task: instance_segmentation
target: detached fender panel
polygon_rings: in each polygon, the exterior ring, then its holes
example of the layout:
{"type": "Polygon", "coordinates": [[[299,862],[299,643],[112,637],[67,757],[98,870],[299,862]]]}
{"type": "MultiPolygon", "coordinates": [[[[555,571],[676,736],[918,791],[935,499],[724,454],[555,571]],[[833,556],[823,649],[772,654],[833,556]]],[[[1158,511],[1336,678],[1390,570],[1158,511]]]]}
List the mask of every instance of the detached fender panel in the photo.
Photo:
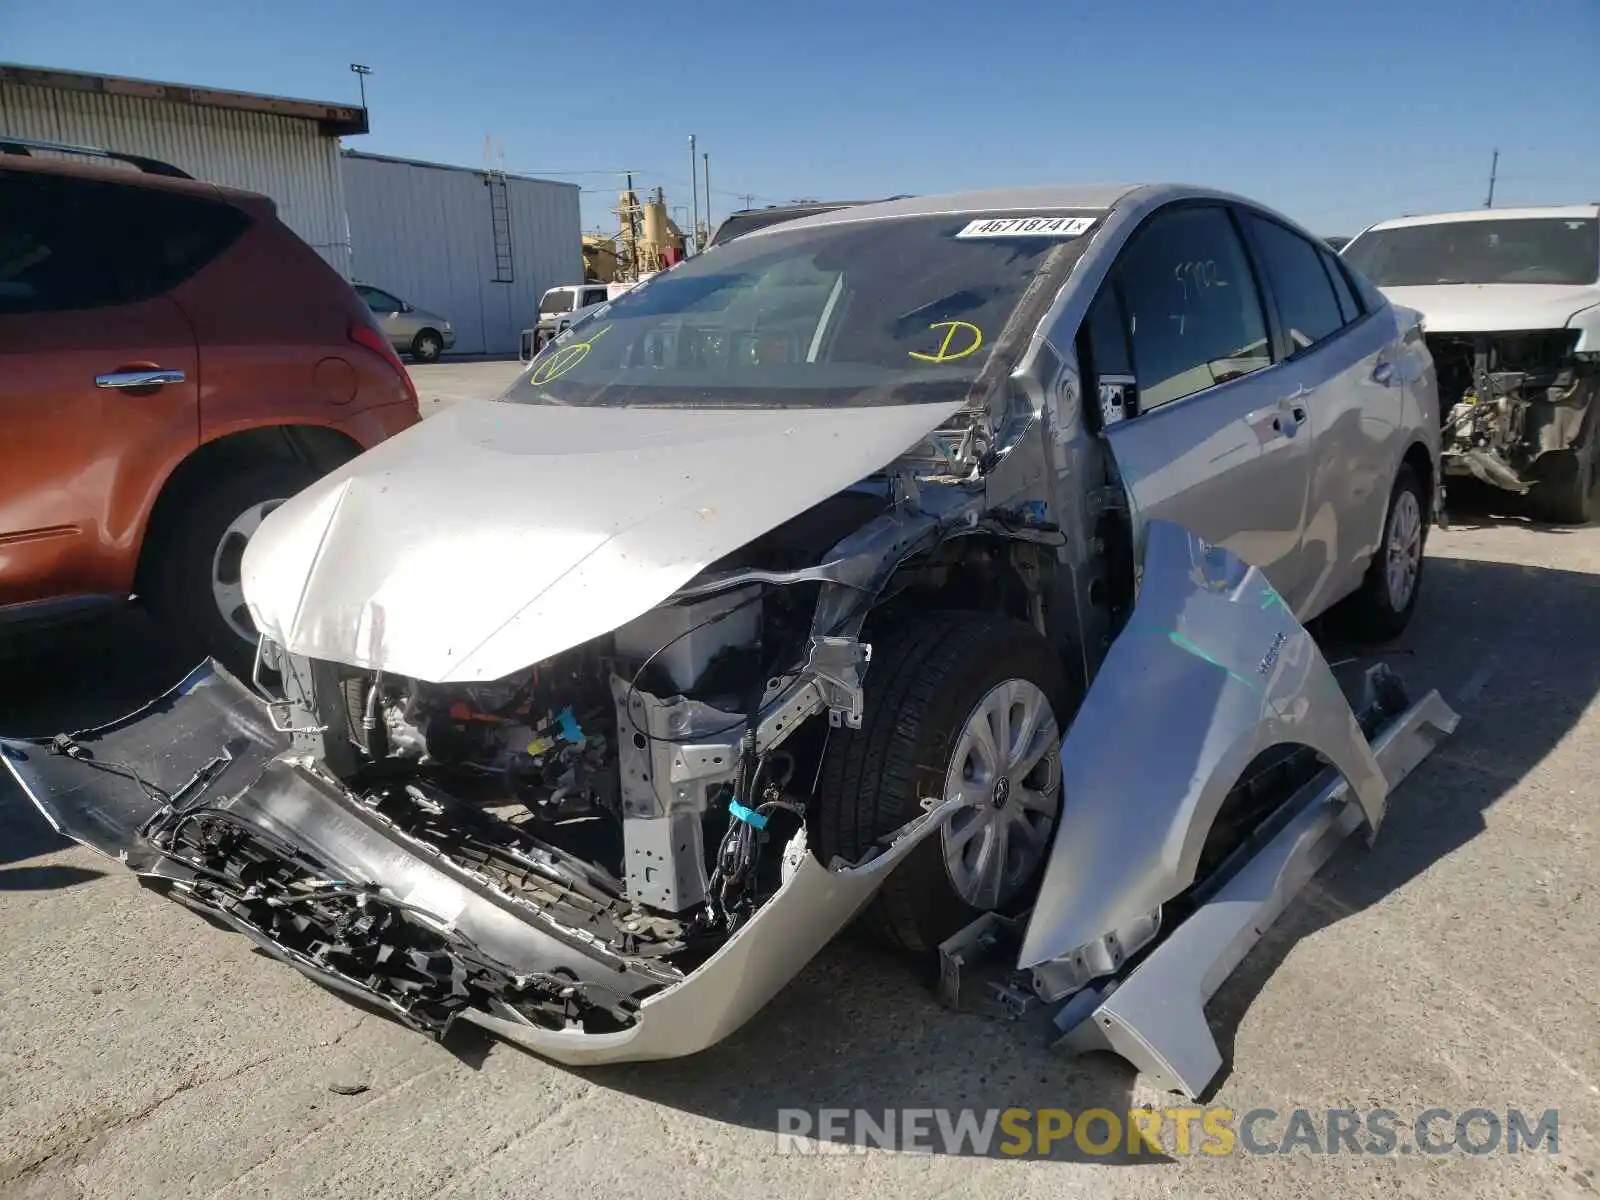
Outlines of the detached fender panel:
{"type": "MultiPolygon", "coordinates": [[[[1374,833],[1383,815],[1388,787],[1361,727],[1315,643],[1260,570],[1172,523],[1152,521],[1147,528],[1142,582],[1132,618],[1113,644],[1062,744],[1063,809],[1041,891],[1025,935],[1019,965],[1025,969],[1075,957],[1130,929],[1147,941],[1158,924],[1160,907],[1194,882],[1200,853],[1224,799],[1257,755],[1278,746],[1307,746],[1324,756],[1346,780],[1366,826],[1374,833]]],[[[1136,946],[1110,946],[1113,964],[1136,946]]]]}

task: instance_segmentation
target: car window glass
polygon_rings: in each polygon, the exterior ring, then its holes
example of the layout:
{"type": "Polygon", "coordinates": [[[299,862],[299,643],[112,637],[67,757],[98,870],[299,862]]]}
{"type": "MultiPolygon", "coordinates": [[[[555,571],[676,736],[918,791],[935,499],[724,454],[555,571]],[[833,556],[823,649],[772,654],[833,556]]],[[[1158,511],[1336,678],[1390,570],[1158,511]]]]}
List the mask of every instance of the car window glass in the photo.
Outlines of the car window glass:
{"type": "Polygon", "coordinates": [[[1248,212],[1242,215],[1262,262],[1292,353],[1304,351],[1338,331],[1344,323],[1333,286],[1321,262],[1320,250],[1306,239],[1273,221],[1248,212]]]}
{"type": "Polygon", "coordinates": [[[512,403],[733,407],[844,407],[967,399],[993,355],[1016,352],[1007,332],[1022,303],[1047,303],[1047,289],[1029,289],[1044,269],[1065,268],[1098,223],[1099,212],[1040,213],[934,213],[871,221],[777,227],[675,266],[611,301],[591,323],[588,336],[559,345],[502,398],[512,403]]]}
{"type": "Polygon", "coordinates": [[[1098,377],[1134,374],[1125,330],[1114,288],[1109,286],[1102,290],[1091,307],[1085,321],[1084,329],[1092,371],[1098,377]]]}
{"type": "Polygon", "coordinates": [[[185,194],[98,181],[20,173],[0,175],[0,308],[0,312],[71,311],[135,302],[157,296],[182,282],[230,245],[249,224],[249,217],[231,206],[185,194]]]}
{"type": "Polygon", "coordinates": [[[1116,277],[1128,319],[1141,409],[1155,407],[1271,365],[1271,355],[1262,311],[1243,248],[1224,209],[1194,206],[1161,214],[1137,232],[1116,266],[1116,277]]]}
{"type": "Polygon", "coordinates": [[[376,313],[387,314],[398,311],[402,308],[399,300],[390,294],[374,288],[369,288],[365,297],[370,309],[376,313]]]}
{"type": "Polygon", "coordinates": [[[1336,256],[1325,250],[1321,254],[1324,266],[1333,284],[1342,317],[1347,325],[1361,316],[1361,309],[1344,270],[1336,256]]]}
{"type": "Polygon", "coordinates": [[[550,314],[567,312],[572,310],[573,292],[562,289],[557,289],[546,293],[540,303],[539,310],[541,314],[550,314]]]}
{"type": "Polygon", "coordinates": [[[587,306],[605,302],[607,295],[605,289],[591,289],[585,293],[583,304],[587,306]]]}
{"type": "Polygon", "coordinates": [[[1552,284],[1587,285],[1595,283],[1600,269],[1600,223],[1593,216],[1510,218],[1487,216],[1370,230],[1353,240],[1343,251],[1346,260],[1379,286],[1494,284],[1552,284]]]}

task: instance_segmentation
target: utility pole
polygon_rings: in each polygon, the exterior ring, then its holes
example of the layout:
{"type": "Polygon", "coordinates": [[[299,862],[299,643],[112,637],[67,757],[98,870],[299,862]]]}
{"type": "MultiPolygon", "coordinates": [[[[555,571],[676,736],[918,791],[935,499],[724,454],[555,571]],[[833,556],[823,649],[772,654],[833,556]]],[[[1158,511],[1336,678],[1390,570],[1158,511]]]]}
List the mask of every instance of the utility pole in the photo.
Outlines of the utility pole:
{"type": "Polygon", "coordinates": [[[691,242],[696,240],[695,233],[698,229],[699,215],[698,179],[696,168],[696,136],[692,134],[688,137],[690,164],[690,174],[692,193],[692,222],[690,234],[691,242]]]}
{"type": "Polygon", "coordinates": [[[753,203],[755,198],[754,194],[746,193],[741,196],[745,209],[753,208],[753,203]]]}
{"type": "Polygon", "coordinates": [[[1485,208],[1492,208],[1497,174],[1498,154],[1498,149],[1494,149],[1492,157],[1487,198],[1485,204],[1485,208]]]}
{"type": "Polygon", "coordinates": [[[702,157],[704,172],[705,210],[705,221],[707,240],[709,240],[712,227],[711,210],[711,191],[709,183],[709,153],[704,153],[702,157]]]}

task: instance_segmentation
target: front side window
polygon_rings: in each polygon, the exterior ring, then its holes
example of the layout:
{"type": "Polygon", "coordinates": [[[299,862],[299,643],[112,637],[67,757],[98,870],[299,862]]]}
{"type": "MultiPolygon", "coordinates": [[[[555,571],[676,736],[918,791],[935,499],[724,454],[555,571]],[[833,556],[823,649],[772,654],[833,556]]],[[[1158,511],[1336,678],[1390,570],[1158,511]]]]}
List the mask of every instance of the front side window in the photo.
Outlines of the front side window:
{"type": "Polygon", "coordinates": [[[1270,347],[1259,298],[1243,248],[1227,213],[1220,207],[1186,207],[1159,214],[1137,232],[1116,265],[1114,279],[1128,323],[1140,409],[1154,408],[1271,365],[1270,347]]]}
{"type": "Polygon", "coordinates": [[[591,289],[585,292],[583,303],[585,307],[596,304],[605,303],[607,296],[607,291],[603,289],[591,289]]]}
{"type": "Polygon", "coordinates": [[[1344,324],[1337,295],[1322,263],[1320,248],[1278,223],[1252,213],[1243,213],[1242,218],[1258,253],[1288,339],[1291,353],[1301,352],[1337,332],[1344,324]]]}
{"type": "Polygon", "coordinates": [[[0,312],[38,312],[84,310],[150,299],[181,283],[225,250],[249,226],[249,218],[233,206],[180,192],[71,177],[0,172],[0,312]]]}
{"type": "Polygon", "coordinates": [[[1600,275],[1600,223],[1593,217],[1545,217],[1467,219],[1372,230],[1356,238],[1343,252],[1345,259],[1379,287],[1462,284],[1537,284],[1582,285],[1595,283],[1600,275]]]}
{"type": "Polygon", "coordinates": [[[1100,214],[925,215],[774,231],[728,243],[715,254],[697,256],[618,298],[599,316],[539,357],[503,399],[521,403],[633,406],[837,407],[964,400],[1037,273],[1076,254],[1100,214]]]}
{"type": "Polygon", "coordinates": [[[540,314],[558,314],[572,311],[574,293],[569,289],[553,289],[545,294],[540,302],[539,309],[540,314]]]}
{"type": "Polygon", "coordinates": [[[366,287],[360,291],[370,310],[376,313],[385,315],[396,312],[401,310],[401,302],[395,297],[376,288],[366,287]]]}

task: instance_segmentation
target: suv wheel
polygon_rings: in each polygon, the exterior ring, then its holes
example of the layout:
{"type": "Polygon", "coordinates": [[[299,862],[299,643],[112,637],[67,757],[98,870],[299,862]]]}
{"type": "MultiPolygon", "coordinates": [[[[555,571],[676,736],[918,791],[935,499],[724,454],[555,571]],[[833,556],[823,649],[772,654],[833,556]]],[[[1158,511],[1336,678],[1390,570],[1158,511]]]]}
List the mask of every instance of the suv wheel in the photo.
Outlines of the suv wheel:
{"type": "Polygon", "coordinates": [[[1402,464],[1392,490],[1382,540],[1360,588],[1344,603],[1351,633],[1358,639],[1377,642],[1392,640],[1403,632],[1416,605],[1422,578],[1428,522],[1428,509],[1423,486],[1414,469],[1402,464]]]}
{"type": "Polygon", "coordinates": [[[443,346],[442,337],[438,332],[431,329],[424,329],[415,335],[411,348],[412,358],[421,363],[433,363],[441,357],[443,346]]]}
{"type": "Polygon", "coordinates": [[[305,464],[271,462],[192,490],[174,515],[145,548],[144,598],[153,616],[170,634],[194,652],[213,656],[234,673],[247,678],[253,662],[258,636],[244,603],[239,569],[245,547],[264,516],[317,478],[317,471],[305,464]]]}
{"type": "Polygon", "coordinates": [[[905,622],[881,639],[865,682],[865,719],[860,731],[834,730],[825,753],[816,832],[822,860],[861,858],[874,842],[919,815],[924,798],[940,801],[960,794],[969,801],[938,836],[928,838],[894,871],[863,918],[872,933],[895,947],[915,952],[928,952],[985,911],[1020,912],[1038,885],[1061,804],[1059,747],[1069,694],[1056,655],[1043,637],[1021,622],[988,613],[930,613],[905,622]]]}

